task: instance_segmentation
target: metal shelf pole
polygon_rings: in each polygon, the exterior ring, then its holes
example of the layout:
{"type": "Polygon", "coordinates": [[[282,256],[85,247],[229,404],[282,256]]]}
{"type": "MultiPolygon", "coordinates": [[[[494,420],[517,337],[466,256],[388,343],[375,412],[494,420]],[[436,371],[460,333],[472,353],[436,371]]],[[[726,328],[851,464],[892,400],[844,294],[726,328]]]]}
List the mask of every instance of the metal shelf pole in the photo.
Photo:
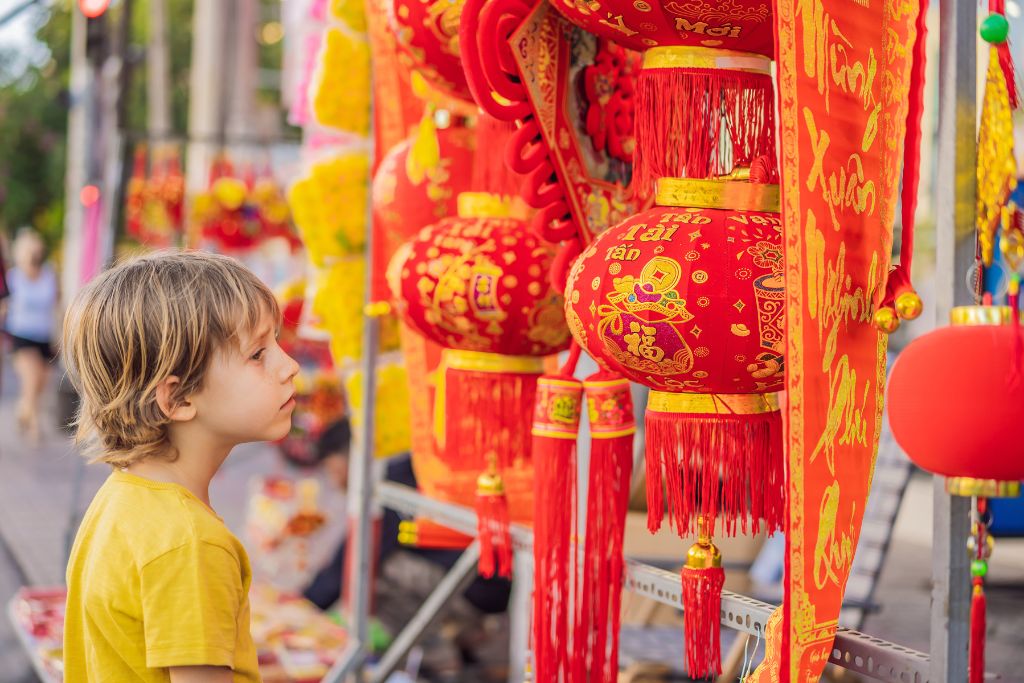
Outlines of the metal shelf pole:
{"type": "MultiPolygon", "coordinates": [[[[945,0],[939,4],[940,22],[938,150],[936,188],[937,215],[936,254],[936,325],[947,325],[952,306],[972,302],[963,279],[975,262],[975,242],[977,139],[976,135],[977,59],[977,3],[973,0],[945,0]]],[[[937,683],[957,683],[967,680],[970,594],[969,561],[966,545],[969,528],[969,499],[947,495],[942,478],[936,478],[933,489],[932,589],[931,620],[931,680],[937,683]]]]}

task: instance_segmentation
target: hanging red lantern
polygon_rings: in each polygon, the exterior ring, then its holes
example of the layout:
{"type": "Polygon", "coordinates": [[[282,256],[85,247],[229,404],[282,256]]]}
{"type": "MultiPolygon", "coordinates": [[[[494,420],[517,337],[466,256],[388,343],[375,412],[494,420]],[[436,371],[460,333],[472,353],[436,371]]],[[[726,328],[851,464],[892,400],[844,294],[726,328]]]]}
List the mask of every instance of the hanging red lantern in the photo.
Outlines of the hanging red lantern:
{"type": "Polygon", "coordinates": [[[443,95],[467,103],[472,103],[473,99],[461,65],[458,34],[463,2],[449,2],[445,0],[390,0],[387,4],[387,23],[395,36],[400,58],[409,70],[418,72],[431,87],[443,95]]]}
{"type": "MultiPolygon", "coordinates": [[[[435,410],[440,457],[460,473],[447,481],[447,488],[465,487],[467,475],[488,474],[480,479],[477,499],[482,531],[503,539],[508,531],[495,530],[501,504],[514,496],[522,496],[532,510],[531,420],[537,380],[543,370],[543,357],[565,349],[571,340],[563,316],[563,298],[552,290],[546,276],[554,255],[553,247],[532,234],[523,220],[513,217],[511,204],[486,193],[463,193],[459,198],[459,214],[424,229],[396,252],[387,274],[398,312],[412,328],[444,347],[441,364],[444,369],[435,410]],[[529,475],[513,479],[508,473],[518,471],[529,475]]],[[[490,556],[481,560],[481,571],[487,575],[494,568],[490,556]]],[[[507,542],[495,539],[494,548],[507,548],[507,542]]]]}
{"type": "Polygon", "coordinates": [[[463,127],[452,127],[436,130],[430,125],[428,130],[423,130],[394,147],[381,161],[373,180],[372,199],[374,216],[389,244],[397,245],[412,237],[421,229],[456,213],[458,194],[470,189],[474,143],[473,131],[463,127]]]}
{"type": "Polygon", "coordinates": [[[940,328],[914,340],[898,356],[889,378],[887,402],[890,424],[897,442],[914,462],[928,471],[949,477],[965,477],[984,480],[1017,481],[1024,479],[1024,446],[1016,435],[1024,409],[1024,347],[1019,326],[1012,323],[1011,307],[966,306],[953,309],[952,326],[940,328]],[[970,397],[970,400],[952,400],[951,397],[970,397]]]}
{"type": "Polygon", "coordinates": [[[783,388],[784,313],[783,264],[777,186],[729,181],[660,180],[656,206],[605,232],[584,251],[572,270],[566,290],[568,324],[579,343],[608,368],[652,389],[647,415],[647,444],[651,526],[657,529],[661,516],[659,473],[664,465],[668,482],[670,520],[682,534],[695,532],[698,515],[704,515],[712,525],[721,515],[727,533],[746,528],[748,517],[757,532],[763,520],[769,531],[782,527],[783,490],[780,434],[773,427],[778,419],[776,393],[783,388]],[[742,209],[705,208],[727,202],[742,209]],[[723,481],[722,496],[714,495],[720,475],[723,481]],[[717,201],[707,202],[707,192],[718,193],[717,201]]]}
{"type": "Polygon", "coordinates": [[[709,626],[687,631],[686,651],[691,678],[720,672],[718,620],[722,582],[720,556],[709,538],[717,520],[725,533],[782,529],[785,513],[785,488],[781,422],[777,394],[783,387],[784,318],[783,257],[777,186],[730,180],[661,179],[658,184],[656,206],[606,231],[589,246],[573,266],[566,288],[568,326],[579,344],[608,369],[652,389],[646,413],[646,463],[649,529],[658,530],[664,514],[662,477],[664,473],[670,523],[680,535],[702,534],[681,577],[688,623],[709,626]]]}

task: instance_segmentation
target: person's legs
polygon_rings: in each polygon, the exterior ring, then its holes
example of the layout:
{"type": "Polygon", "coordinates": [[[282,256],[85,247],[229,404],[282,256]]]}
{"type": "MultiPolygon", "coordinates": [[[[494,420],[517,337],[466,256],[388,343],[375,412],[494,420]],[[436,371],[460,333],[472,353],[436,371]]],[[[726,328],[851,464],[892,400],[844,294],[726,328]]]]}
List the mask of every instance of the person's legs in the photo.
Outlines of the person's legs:
{"type": "Polygon", "coordinates": [[[14,367],[19,379],[19,396],[17,417],[19,425],[28,435],[31,440],[37,440],[39,436],[39,401],[48,376],[48,366],[43,353],[38,347],[26,346],[15,350],[14,355],[14,367]]]}

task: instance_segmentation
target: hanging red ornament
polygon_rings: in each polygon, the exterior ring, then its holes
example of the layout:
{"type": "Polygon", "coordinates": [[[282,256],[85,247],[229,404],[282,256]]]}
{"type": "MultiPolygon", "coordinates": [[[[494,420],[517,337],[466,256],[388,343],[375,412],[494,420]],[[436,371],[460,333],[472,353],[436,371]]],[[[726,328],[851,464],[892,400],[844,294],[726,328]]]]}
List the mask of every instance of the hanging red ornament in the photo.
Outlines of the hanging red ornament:
{"type": "Polygon", "coordinates": [[[387,4],[387,24],[395,35],[400,59],[409,70],[418,72],[432,89],[445,96],[470,104],[473,100],[461,64],[459,45],[459,22],[464,2],[405,0],[390,0],[387,4]]]}
{"type": "Polygon", "coordinates": [[[411,238],[421,229],[456,213],[458,195],[470,189],[474,143],[472,130],[461,126],[437,129],[428,118],[415,135],[395,146],[382,160],[373,179],[372,199],[374,216],[381,224],[389,240],[397,244],[411,238]]]}
{"type": "MultiPolygon", "coordinates": [[[[431,340],[445,347],[442,357],[443,378],[439,384],[435,416],[440,458],[465,472],[486,470],[492,453],[506,489],[514,495],[507,471],[530,463],[531,421],[537,382],[543,368],[543,357],[567,348],[570,338],[562,313],[563,298],[551,290],[547,277],[554,249],[529,232],[523,220],[512,217],[514,205],[493,195],[464,192],[459,199],[459,214],[423,230],[396,253],[389,269],[389,280],[399,313],[408,324],[431,340]]],[[[519,481],[532,489],[532,467],[529,478],[519,481]]],[[[534,492],[527,490],[531,508],[534,492]]]]}
{"type": "Polygon", "coordinates": [[[782,528],[784,487],[778,407],[774,394],[782,388],[784,336],[783,256],[776,186],[730,181],[660,180],[657,206],[607,231],[586,249],[571,273],[567,289],[567,320],[576,340],[605,366],[653,390],[646,415],[650,527],[657,530],[662,516],[660,471],[666,469],[670,520],[680,533],[694,533],[698,514],[706,516],[711,527],[721,516],[727,534],[740,529],[782,528]]]}

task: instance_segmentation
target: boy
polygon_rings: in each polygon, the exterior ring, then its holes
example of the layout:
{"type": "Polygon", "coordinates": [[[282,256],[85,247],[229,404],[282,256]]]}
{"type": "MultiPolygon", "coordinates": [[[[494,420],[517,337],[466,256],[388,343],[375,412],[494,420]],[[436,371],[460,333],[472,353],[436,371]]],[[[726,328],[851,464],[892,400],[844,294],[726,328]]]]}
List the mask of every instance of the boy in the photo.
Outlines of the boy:
{"type": "Polygon", "coordinates": [[[209,483],[235,445],[249,441],[281,439],[290,429],[297,364],[276,343],[280,313],[271,291],[233,259],[204,253],[161,253],[126,262],[99,276],[76,297],[64,321],[64,353],[81,398],[77,436],[91,445],[94,462],[105,462],[115,469],[92,501],[78,532],[67,569],[68,592],[64,650],[66,683],[109,681],[234,683],[260,681],[256,651],[251,637],[248,594],[252,574],[245,550],[209,505],[209,483]]]}

